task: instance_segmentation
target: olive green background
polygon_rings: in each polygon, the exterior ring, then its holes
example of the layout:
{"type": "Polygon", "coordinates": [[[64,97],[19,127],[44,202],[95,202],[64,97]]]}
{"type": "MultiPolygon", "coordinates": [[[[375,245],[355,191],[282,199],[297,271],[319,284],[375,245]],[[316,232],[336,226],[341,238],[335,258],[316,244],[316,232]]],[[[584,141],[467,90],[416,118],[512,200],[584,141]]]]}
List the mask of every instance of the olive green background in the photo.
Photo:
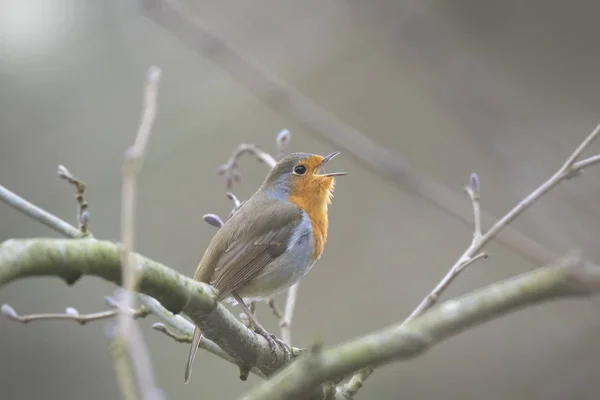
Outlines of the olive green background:
{"type": "MultiPolygon", "coordinates": [[[[188,8],[241,49],[330,113],[407,161],[423,178],[459,193],[473,171],[480,173],[484,210],[498,217],[557,169],[600,119],[600,57],[597,22],[600,4],[589,1],[403,1],[186,0],[188,8]]],[[[56,177],[56,165],[63,164],[88,184],[92,231],[97,237],[115,240],[119,237],[121,166],[124,150],[134,138],[140,114],[142,89],[147,68],[154,63],[162,68],[157,119],[140,180],[136,249],[190,276],[215,230],[201,220],[210,211],[225,216],[230,209],[223,182],[214,172],[239,142],[254,142],[273,152],[275,133],[286,127],[294,134],[290,150],[324,154],[339,149],[321,135],[273,112],[210,60],[196,53],[141,13],[138,2],[109,0],[20,0],[21,7],[33,6],[33,13],[16,13],[17,0],[0,0],[0,184],[74,223],[76,210],[72,189],[56,177]]],[[[397,185],[346,151],[329,167],[350,172],[339,180],[330,214],[330,234],[324,256],[302,283],[294,321],[293,343],[302,347],[318,336],[330,345],[402,320],[458,257],[471,238],[471,229],[450,213],[435,206],[409,188],[397,185]]],[[[598,399],[600,362],[598,299],[558,301],[514,313],[444,342],[416,360],[386,366],[372,375],[357,399],[598,399]]],[[[0,399],[116,399],[119,395],[102,321],[82,327],[69,322],[43,322],[21,325],[0,318],[0,399]]],[[[600,171],[596,168],[560,186],[519,219],[513,227],[558,255],[576,247],[599,262],[600,171]]],[[[204,352],[197,359],[191,384],[183,385],[183,368],[189,348],[149,329],[152,318],[142,322],[159,383],[171,399],[232,399],[259,381],[239,382],[236,368],[204,352]]],[[[57,279],[46,278],[16,282],[0,290],[0,303],[10,303],[19,313],[58,312],[71,305],[83,313],[104,309],[103,298],[114,288],[99,279],[86,278],[70,289],[57,279]]],[[[453,284],[446,298],[539,266],[500,244],[489,245],[490,259],[478,263],[453,284]]],[[[0,203],[0,238],[58,235],[0,203]]],[[[266,174],[265,166],[247,158],[242,161],[243,182],[234,189],[242,199],[251,195],[266,174]]],[[[276,329],[277,323],[265,305],[257,311],[267,327],[276,329]]],[[[463,212],[471,207],[465,196],[463,212]]]]}

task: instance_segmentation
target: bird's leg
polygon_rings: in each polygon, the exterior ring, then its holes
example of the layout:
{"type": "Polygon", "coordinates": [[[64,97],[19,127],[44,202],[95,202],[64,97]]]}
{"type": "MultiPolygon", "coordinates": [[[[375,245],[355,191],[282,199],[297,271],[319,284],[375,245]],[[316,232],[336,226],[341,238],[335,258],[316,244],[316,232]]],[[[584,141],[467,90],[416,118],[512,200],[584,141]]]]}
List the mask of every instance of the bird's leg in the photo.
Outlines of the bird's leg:
{"type": "MultiPolygon", "coordinates": [[[[252,322],[247,316],[245,312],[244,313],[243,315],[241,313],[241,316],[244,316],[246,317],[244,323],[248,328],[254,331],[256,329],[255,328],[252,322]]],[[[256,319],[256,302],[250,302],[249,307],[249,308],[251,312],[255,317],[256,319]]]]}
{"type": "Polygon", "coordinates": [[[276,349],[276,343],[280,345],[280,346],[284,352],[285,360],[287,363],[291,358],[291,351],[289,346],[285,342],[274,335],[266,331],[258,321],[251,310],[237,293],[233,293],[233,296],[249,319],[249,323],[254,326],[254,331],[264,337],[269,343],[272,352],[275,353],[276,349]]]}

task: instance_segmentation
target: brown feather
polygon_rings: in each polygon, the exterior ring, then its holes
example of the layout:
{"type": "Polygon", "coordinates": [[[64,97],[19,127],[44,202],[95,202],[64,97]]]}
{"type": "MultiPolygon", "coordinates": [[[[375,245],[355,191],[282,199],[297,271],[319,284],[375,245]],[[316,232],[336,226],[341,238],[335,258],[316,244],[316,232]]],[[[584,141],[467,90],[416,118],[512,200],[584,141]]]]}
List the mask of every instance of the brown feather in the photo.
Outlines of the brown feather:
{"type": "Polygon", "coordinates": [[[285,251],[290,238],[302,219],[302,211],[296,206],[290,203],[286,203],[273,199],[262,193],[256,193],[221,227],[211,242],[197,268],[194,279],[208,283],[219,290],[219,299],[225,298],[241,288],[259,274],[264,268],[285,251]]]}

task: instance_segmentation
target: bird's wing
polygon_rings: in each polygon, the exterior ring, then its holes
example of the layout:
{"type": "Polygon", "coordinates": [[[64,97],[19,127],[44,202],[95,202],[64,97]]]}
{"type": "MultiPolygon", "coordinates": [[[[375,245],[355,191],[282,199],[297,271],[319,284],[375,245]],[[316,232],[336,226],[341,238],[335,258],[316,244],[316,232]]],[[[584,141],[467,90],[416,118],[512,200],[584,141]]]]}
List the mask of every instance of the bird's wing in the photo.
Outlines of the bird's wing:
{"type": "MultiPolygon", "coordinates": [[[[291,204],[277,201],[262,207],[252,207],[252,214],[247,213],[236,220],[238,227],[236,234],[226,249],[218,258],[210,284],[219,290],[219,297],[224,298],[242,287],[256,276],[271,262],[284,253],[296,227],[302,222],[302,210],[291,204]]],[[[243,212],[247,210],[241,209],[237,212],[243,212]]]]}

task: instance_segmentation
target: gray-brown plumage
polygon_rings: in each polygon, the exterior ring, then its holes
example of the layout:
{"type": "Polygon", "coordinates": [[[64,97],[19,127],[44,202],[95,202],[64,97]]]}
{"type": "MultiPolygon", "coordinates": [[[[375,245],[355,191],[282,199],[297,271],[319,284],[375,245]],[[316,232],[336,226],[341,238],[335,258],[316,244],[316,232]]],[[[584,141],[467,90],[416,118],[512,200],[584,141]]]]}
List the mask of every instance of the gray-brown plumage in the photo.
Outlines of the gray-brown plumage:
{"type": "Polygon", "coordinates": [[[263,193],[258,193],[240,207],[216,234],[206,251],[194,275],[194,279],[211,285],[219,291],[218,297],[220,301],[226,298],[236,291],[243,297],[253,297],[261,293],[244,293],[244,286],[257,275],[269,264],[283,253],[294,230],[302,219],[302,210],[290,203],[285,203],[269,197],[263,193]],[[266,219],[270,220],[268,224],[263,223],[266,219]]]}
{"type": "MultiPolygon", "coordinates": [[[[269,173],[263,184],[224,224],[217,232],[205,252],[194,274],[194,279],[212,285],[218,292],[218,301],[232,298],[238,302],[258,330],[274,347],[275,341],[260,325],[242,299],[263,299],[289,288],[307,273],[319,257],[326,237],[327,223],[327,208],[333,188],[333,177],[344,173],[318,174],[321,166],[338,153],[325,157],[304,153],[293,153],[281,159],[269,173]],[[319,217],[318,224],[313,232],[313,216],[319,217]],[[315,247],[315,238],[318,239],[319,246],[315,247]]],[[[196,326],[185,372],[185,382],[189,381],[191,370],[201,337],[201,331],[196,326]]]]}

